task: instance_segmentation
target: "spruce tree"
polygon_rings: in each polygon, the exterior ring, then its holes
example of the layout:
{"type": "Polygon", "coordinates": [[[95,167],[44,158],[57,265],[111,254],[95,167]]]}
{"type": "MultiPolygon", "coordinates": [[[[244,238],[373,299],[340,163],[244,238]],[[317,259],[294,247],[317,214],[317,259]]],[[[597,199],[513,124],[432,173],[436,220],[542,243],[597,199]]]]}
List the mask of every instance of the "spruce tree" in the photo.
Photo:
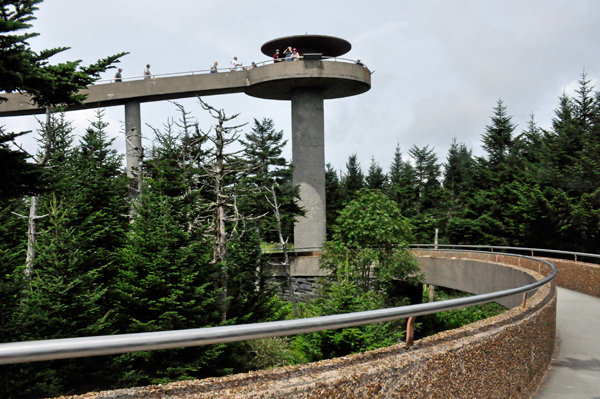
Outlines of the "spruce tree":
{"type": "Polygon", "coordinates": [[[440,165],[433,148],[427,146],[420,148],[414,145],[409,151],[409,154],[413,160],[417,194],[416,203],[416,213],[418,215],[427,210],[435,207],[439,195],[440,183],[439,178],[441,174],[440,165]]]}
{"type": "Polygon", "coordinates": [[[270,198],[268,191],[271,187],[275,188],[277,197],[280,207],[283,235],[293,240],[293,226],[296,216],[303,214],[295,202],[299,199],[299,190],[292,185],[293,168],[281,154],[288,141],[283,140],[283,131],[276,131],[272,119],[265,119],[259,121],[255,119],[253,129],[245,135],[245,139],[239,141],[244,145],[245,159],[248,164],[249,170],[242,182],[250,189],[245,193],[243,200],[245,207],[244,213],[257,217],[256,222],[260,239],[269,242],[278,242],[277,223],[271,206],[265,199],[265,194],[270,198]]]}
{"type": "Polygon", "coordinates": [[[466,147],[464,143],[458,143],[455,136],[453,137],[444,166],[444,173],[443,186],[451,195],[452,204],[451,209],[454,209],[461,204],[470,191],[472,183],[474,162],[472,155],[472,151],[466,147]]]}
{"type": "Polygon", "coordinates": [[[350,155],[346,164],[346,172],[343,178],[343,184],[345,192],[345,196],[347,201],[351,200],[355,192],[359,190],[364,187],[364,175],[362,171],[360,163],[358,162],[356,154],[350,155]]]}
{"type": "MultiPolygon", "coordinates": [[[[201,229],[188,230],[186,225],[180,222],[193,210],[188,206],[183,206],[180,200],[152,188],[154,180],[146,179],[131,229],[121,253],[121,265],[116,287],[120,299],[115,325],[121,331],[131,333],[207,327],[218,325],[220,317],[217,302],[218,291],[213,287],[219,269],[211,260],[210,242],[204,236],[205,231],[201,229]]],[[[124,385],[152,384],[214,375],[215,371],[212,364],[219,352],[219,346],[190,348],[125,354],[114,358],[115,365],[119,367],[127,366],[127,372],[122,373],[119,384],[124,385]]]]}
{"type": "Polygon", "coordinates": [[[392,163],[391,163],[389,175],[389,185],[387,191],[388,196],[396,202],[405,216],[411,216],[415,214],[415,208],[417,197],[417,193],[415,172],[413,166],[408,162],[403,161],[399,143],[396,147],[392,163]]]}
{"type": "Polygon", "coordinates": [[[512,135],[516,126],[511,122],[512,116],[507,115],[506,108],[501,100],[498,100],[496,107],[495,106],[491,125],[486,126],[486,131],[482,136],[482,146],[487,153],[490,164],[494,166],[505,162],[509,155],[512,145],[513,139],[512,135]]]}
{"type": "Polygon", "coordinates": [[[374,189],[383,190],[387,183],[387,176],[383,172],[383,170],[380,165],[376,162],[374,157],[372,157],[371,161],[365,181],[366,181],[366,187],[370,189],[374,189]]]}
{"type": "Polygon", "coordinates": [[[325,178],[326,194],[326,207],[327,229],[327,235],[329,238],[332,233],[331,228],[337,217],[340,210],[343,209],[344,199],[344,189],[336,171],[329,162],[326,166],[325,178]]]}

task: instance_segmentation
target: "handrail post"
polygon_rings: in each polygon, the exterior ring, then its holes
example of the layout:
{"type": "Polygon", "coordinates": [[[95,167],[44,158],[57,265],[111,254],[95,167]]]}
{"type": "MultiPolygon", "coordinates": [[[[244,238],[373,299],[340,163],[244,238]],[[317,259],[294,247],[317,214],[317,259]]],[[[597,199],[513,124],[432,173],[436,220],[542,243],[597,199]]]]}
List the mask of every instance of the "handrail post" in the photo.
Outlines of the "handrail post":
{"type": "Polygon", "coordinates": [[[416,318],[416,316],[410,316],[407,323],[406,338],[406,347],[408,347],[412,346],[414,338],[414,325],[416,318]]]}

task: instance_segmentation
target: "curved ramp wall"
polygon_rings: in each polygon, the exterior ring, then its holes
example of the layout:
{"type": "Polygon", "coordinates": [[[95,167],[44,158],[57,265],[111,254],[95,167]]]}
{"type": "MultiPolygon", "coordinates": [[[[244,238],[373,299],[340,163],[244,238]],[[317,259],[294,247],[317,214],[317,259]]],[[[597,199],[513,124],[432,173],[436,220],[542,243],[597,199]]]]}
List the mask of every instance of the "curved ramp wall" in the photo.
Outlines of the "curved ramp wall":
{"type": "MultiPolygon", "coordinates": [[[[552,284],[541,287],[528,300],[525,307],[518,306],[498,316],[419,340],[409,349],[403,344],[350,356],[299,366],[293,366],[209,379],[82,395],[76,398],[109,398],[118,397],[124,399],[145,398],[340,398],[528,398],[538,385],[551,359],[555,337],[556,305],[556,290],[552,284]]],[[[502,268],[520,275],[524,273],[539,281],[547,271],[541,262],[502,255],[458,252],[414,251],[422,262],[458,264],[456,260],[467,260],[490,264],[493,269],[502,268]]]]}
{"type": "Polygon", "coordinates": [[[600,298],[600,265],[576,261],[550,258],[542,258],[554,263],[558,270],[558,274],[554,281],[557,286],[600,298]]]}
{"type": "MultiPolygon", "coordinates": [[[[503,267],[498,267],[499,262],[495,253],[491,258],[483,259],[465,258],[463,253],[455,252],[452,258],[443,258],[436,256],[420,256],[419,264],[424,275],[424,283],[450,288],[474,294],[483,294],[508,289],[533,283],[537,279],[525,270],[503,267]]],[[[496,302],[510,309],[522,304],[522,294],[514,296],[503,298],[496,302]]],[[[420,251],[413,251],[418,257],[420,251]]],[[[533,295],[534,291],[527,295],[533,295]]]]}

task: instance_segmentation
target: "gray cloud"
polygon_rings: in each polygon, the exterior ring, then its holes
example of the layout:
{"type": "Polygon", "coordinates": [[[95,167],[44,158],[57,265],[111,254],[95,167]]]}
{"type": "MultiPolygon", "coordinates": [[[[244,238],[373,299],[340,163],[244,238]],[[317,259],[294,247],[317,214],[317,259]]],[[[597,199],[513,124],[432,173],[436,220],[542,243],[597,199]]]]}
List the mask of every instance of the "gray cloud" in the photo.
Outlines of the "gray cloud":
{"type": "MultiPolygon", "coordinates": [[[[533,111],[543,128],[549,126],[558,96],[566,88],[570,90],[584,68],[596,82],[599,55],[596,41],[600,32],[600,3],[592,0],[572,1],[539,0],[533,1],[395,1],[307,1],[293,3],[269,0],[260,3],[234,0],[223,2],[88,0],[84,1],[52,0],[42,4],[33,28],[42,35],[30,42],[37,49],[69,45],[73,48],[55,60],[82,59],[85,64],[120,51],[132,52],[122,61],[125,76],[140,75],[146,63],[151,63],[153,73],[206,69],[216,60],[224,67],[235,54],[245,64],[266,59],[259,51],[263,43],[274,38],[308,32],[337,36],[348,40],[354,45],[347,58],[360,58],[375,72],[371,91],[360,96],[326,102],[326,158],[337,168],[343,168],[349,154],[356,153],[365,168],[373,155],[386,169],[398,142],[406,154],[411,145],[434,146],[443,160],[453,135],[480,154],[480,137],[498,99],[502,99],[521,130],[533,111]]],[[[209,102],[232,113],[242,112],[241,119],[251,122],[253,118],[272,117],[278,128],[290,133],[290,107],[288,103],[255,99],[239,95],[206,98],[209,102]]],[[[142,115],[145,122],[160,127],[169,116],[176,116],[173,106],[167,103],[143,104],[142,115]]],[[[11,129],[36,128],[33,118],[4,118],[0,123],[11,129]]],[[[210,125],[210,120],[191,99],[183,101],[203,124],[210,125]]],[[[107,109],[107,117],[113,121],[123,120],[123,109],[107,109]]],[[[77,114],[76,126],[82,130],[90,117],[77,114]]],[[[112,136],[120,137],[118,122],[110,127],[112,136]]],[[[31,136],[26,143],[31,149],[35,144],[31,136]]]]}

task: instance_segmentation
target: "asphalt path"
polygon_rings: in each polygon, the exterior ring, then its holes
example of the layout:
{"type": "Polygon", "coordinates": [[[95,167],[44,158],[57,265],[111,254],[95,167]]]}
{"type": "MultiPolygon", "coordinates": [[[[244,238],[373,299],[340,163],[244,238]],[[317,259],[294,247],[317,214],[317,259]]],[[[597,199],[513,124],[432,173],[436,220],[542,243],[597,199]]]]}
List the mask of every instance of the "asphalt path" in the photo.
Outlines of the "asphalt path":
{"type": "Polygon", "coordinates": [[[600,399],[600,299],[563,288],[558,288],[557,317],[557,331],[559,338],[559,352],[551,366],[550,373],[543,387],[534,398],[539,399],[556,398],[571,399],[600,399]]]}

